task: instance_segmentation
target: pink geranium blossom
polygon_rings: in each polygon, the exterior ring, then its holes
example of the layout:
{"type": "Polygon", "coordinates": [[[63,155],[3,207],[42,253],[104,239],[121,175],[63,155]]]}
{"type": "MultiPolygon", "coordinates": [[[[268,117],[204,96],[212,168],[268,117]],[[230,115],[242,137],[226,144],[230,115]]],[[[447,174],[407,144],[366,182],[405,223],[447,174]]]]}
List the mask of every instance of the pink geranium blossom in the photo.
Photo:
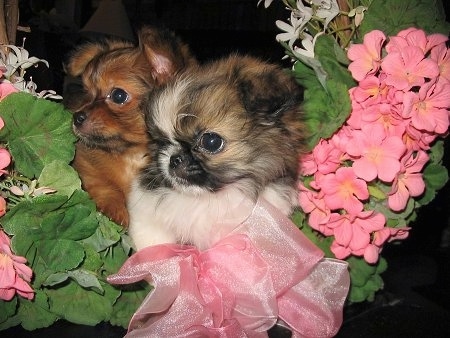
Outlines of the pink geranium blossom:
{"type": "Polygon", "coordinates": [[[304,158],[301,162],[301,173],[304,175],[311,175],[318,171],[323,174],[327,174],[333,172],[340,166],[342,158],[342,153],[339,149],[335,147],[333,143],[326,140],[320,140],[316,146],[311,153],[304,157],[304,158]]]}
{"type": "Polygon", "coordinates": [[[18,92],[18,89],[14,87],[11,83],[3,81],[1,82],[0,83],[0,101],[10,94],[16,92],[18,92]]]}
{"type": "Polygon", "coordinates": [[[324,194],[324,200],[329,209],[334,210],[343,209],[352,214],[357,214],[363,209],[363,205],[361,201],[368,199],[369,195],[366,182],[357,177],[352,168],[344,167],[340,167],[335,173],[325,174],[319,183],[324,194]]]}
{"type": "Polygon", "coordinates": [[[326,236],[330,236],[334,234],[326,225],[330,217],[330,210],[326,205],[322,193],[307,189],[303,184],[300,184],[299,188],[299,204],[303,211],[309,215],[308,221],[311,227],[316,230],[321,232],[326,236]]]}
{"type": "Polygon", "coordinates": [[[436,83],[430,82],[421,87],[418,93],[408,92],[404,94],[404,99],[403,118],[411,118],[411,125],[417,129],[439,134],[443,134],[447,133],[449,125],[449,114],[447,109],[450,105],[450,84],[446,83],[436,83]]]}
{"type": "MultiPolygon", "coordinates": [[[[0,176],[8,172],[5,170],[3,170],[7,167],[8,167],[11,162],[11,157],[9,153],[6,149],[2,148],[0,148],[0,176]]],[[[2,118],[0,116],[0,128],[1,130],[4,126],[4,122],[2,118]]]]}
{"type": "Polygon", "coordinates": [[[367,249],[371,252],[372,238],[376,232],[383,230],[386,222],[385,216],[380,213],[376,213],[372,211],[364,211],[355,216],[346,214],[342,215],[335,213],[331,216],[328,226],[334,229],[334,233],[335,239],[330,248],[337,258],[342,259],[346,258],[351,254],[359,256],[363,256],[367,249]]]}
{"type": "Polygon", "coordinates": [[[399,51],[406,46],[414,46],[419,47],[425,55],[433,48],[438,45],[443,44],[447,41],[447,36],[440,34],[432,34],[428,36],[426,34],[423,30],[413,27],[411,27],[401,31],[395,36],[391,37],[385,48],[388,53],[399,51]]]}
{"type": "Polygon", "coordinates": [[[27,299],[34,299],[34,292],[28,283],[31,281],[32,271],[25,263],[27,262],[25,258],[13,254],[10,247],[10,238],[0,229],[0,299],[8,301],[12,299],[16,293],[27,299]]]}
{"type": "Polygon", "coordinates": [[[410,124],[406,126],[405,133],[403,136],[404,144],[406,145],[407,151],[411,151],[428,150],[430,149],[430,144],[436,139],[437,135],[433,133],[428,132],[419,130],[415,128],[410,124]]]}
{"type": "Polygon", "coordinates": [[[6,212],[6,201],[1,195],[0,197],[0,217],[4,215],[6,212]]]}
{"type": "Polygon", "coordinates": [[[356,157],[352,167],[357,176],[367,181],[371,181],[378,177],[383,181],[388,182],[392,182],[400,168],[400,159],[406,148],[401,138],[397,136],[388,136],[380,125],[367,125],[360,131],[355,131],[353,135],[354,137],[353,142],[348,143],[347,151],[350,155],[356,157]]]}
{"type": "Polygon", "coordinates": [[[9,165],[11,162],[11,157],[9,153],[6,149],[2,148],[0,148],[0,176],[8,172],[5,170],[4,169],[9,166],[9,165]]]}
{"type": "Polygon", "coordinates": [[[360,103],[369,100],[369,104],[380,102],[385,100],[387,95],[388,89],[384,81],[380,79],[380,77],[372,75],[367,76],[359,82],[358,86],[350,89],[350,95],[353,100],[360,103]]]}
{"type": "Polygon", "coordinates": [[[352,61],[348,68],[355,80],[359,81],[363,80],[367,76],[376,73],[379,68],[381,60],[381,47],[386,39],[384,33],[378,30],[375,30],[368,33],[364,36],[363,44],[355,44],[350,46],[348,50],[348,58],[352,61]]]}
{"type": "Polygon", "coordinates": [[[420,86],[424,84],[426,79],[431,79],[437,77],[439,74],[439,68],[436,62],[430,59],[424,57],[424,52],[419,47],[413,46],[406,46],[398,52],[388,53],[381,63],[381,68],[386,74],[386,84],[394,86],[397,90],[408,90],[415,86],[420,86]]]}
{"type": "Polygon", "coordinates": [[[379,103],[373,104],[367,107],[364,112],[362,116],[362,123],[370,123],[377,124],[381,126],[385,132],[387,136],[402,136],[405,130],[406,123],[399,112],[396,106],[394,106],[387,102],[385,103],[379,103]]]}
{"type": "Polygon", "coordinates": [[[449,108],[450,104],[450,52],[446,45],[447,37],[441,34],[427,35],[422,29],[408,28],[387,40],[381,31],[373,31],[365,35],[363,44],[354,44],[349,47],[348,57],[351,61],[348,69],[359,84],[348,91],[351,102],[351,112],[347,120],[330,139],[320,141],[303,163],[302,174],[314,176],[308,181],[310,189],[302,186],[299,194],[300,205],[309,216],[308,221],[312,228],[327,236],[335,236],[330,248],[336,258],[344,259],[351,255],[363,257],[370,264],[376,263],[384,244],[389,241],[407,238],[409,227],[393,228],[386,226],[386,216],[369,209],[381,204],[388,206],[393,212],[403,212],[410,198],[419,197],[426,189],[422,171],[429,160],[428,153],[437,137],[447,135],[450,122],[449,108]],[[368,185],[373,183],[373,198],[369,194],[368,185]]]}
{"type": "Polygon", "coordinates": [[[438,65],[439,69],[439,81],[441,81],[450,82],[450,53],[449,49],[444,45],[446,44],[441,44],[432,49],[430,53],[430,59],[434,60],[438,65]]]}
{"type": "Polygon", "coordinates": [[[429,157],[424,151],[420,151],[416,154],[412,153],[402,159],[402,168],[399,174],[395,180],[392,186],[391,192],[389,193],[388,204],[391,209],[395,211],[402,211],[406,206],[410,196],[415,197],[419,196],[425,191],[425,184],[423,180],[422,170],[429,159],[429,157]]]}

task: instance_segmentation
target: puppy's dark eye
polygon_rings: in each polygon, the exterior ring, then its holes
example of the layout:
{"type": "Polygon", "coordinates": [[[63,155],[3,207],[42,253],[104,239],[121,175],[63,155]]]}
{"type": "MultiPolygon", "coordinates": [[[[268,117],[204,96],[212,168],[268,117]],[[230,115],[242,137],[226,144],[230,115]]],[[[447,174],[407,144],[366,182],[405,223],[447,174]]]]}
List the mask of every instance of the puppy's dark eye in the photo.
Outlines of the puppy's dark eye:
{"type": "Polygon", "coordinates": [[[108,98],[112,100],[114,103],[119,104],[123,104],[127,101],[129,97],[127,92],[120,88],[114,88],[110,93],[108,96],[108,98]]]}
{"type": "Polygon", "coordinates": [[[205,151],[211,154],[215,154],[219,152],[223,149],[225,143],[223,139],[220,135],[211,132],[207,132],[207,133],[202,134],[199,140],[198,145],[200,149],[205,151]]]}

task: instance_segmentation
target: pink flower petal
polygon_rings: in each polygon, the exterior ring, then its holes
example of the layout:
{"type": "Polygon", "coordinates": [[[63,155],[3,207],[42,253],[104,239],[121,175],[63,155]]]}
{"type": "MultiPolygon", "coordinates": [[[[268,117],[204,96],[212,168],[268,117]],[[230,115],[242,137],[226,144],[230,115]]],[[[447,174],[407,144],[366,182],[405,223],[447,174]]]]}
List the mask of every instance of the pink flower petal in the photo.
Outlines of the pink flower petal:
{"type": "Polygon", "coordinates": [[[354,226],[353,229],[353,235],[352,240],[350,244],[351,251],[355,251],[366,248],[368,244],[369,246],[370,240],[370,234],[358,226],[354,226]]]}
{"type": "Polygon", "coordinates": [[[351,255],[351,250],[347,247],[342,246],[340,245],[335,241],[334,240],[330,247],[331,250],[337,259],[344,259],[351,255]]]}
{"type": "Polygon", "coordinates": [[[376,246],[372,244],[370,244],[365,248],[364,253],[364,258],[366,262],[370,264],[374,264],[378,261],[380,249],[376,246]]]}
{"type": "Polygon", "coordinates": [[[396,191],[389,195],[388,200],[388,207],[394,211],[400,211],[404,210],[410,197],[409,192],[404,184],[399,182],[396,191]]]}

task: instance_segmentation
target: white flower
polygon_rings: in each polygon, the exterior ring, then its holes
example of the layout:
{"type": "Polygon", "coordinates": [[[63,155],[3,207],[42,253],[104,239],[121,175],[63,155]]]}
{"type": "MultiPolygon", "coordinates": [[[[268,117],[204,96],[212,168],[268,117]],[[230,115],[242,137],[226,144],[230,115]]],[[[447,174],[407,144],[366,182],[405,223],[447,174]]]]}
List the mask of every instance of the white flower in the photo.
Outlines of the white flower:
{"type": "Polygon", "coordinates": [[[310,20],[312,16],[312,9],[308,7],[305,7],[301,1],[298,1],[297,6],[300,6],[300,9],[292,10],[290,20],[290,24],[280,20],[276,20],[276,26],[284,32],[277,35],[275,40],[280,41],[287,42],[291,49],[295,41],[299,38],[300,34],[305,28],[306,25],[310,20]]]}
{"type": "Polygon", "coordinates": [[[11,50],[6,53],[0,50],[1,56],[1,60],[3,64],[7,69],[4,73],[5,76],[8,80],[14,76],[23,77],[25,73],[25,70],[35,65],[40,62],[44,63],[47,67],[49,66],[47,61],[36,57],[30,57],[29,53],[26,49],[22,47],[18,47],[14,45],[3,45],[11,50]]]}
{"type": "Polygon", "coordinates": [[[339,7],[336,0],[312,0],[312,3],[315,7],[315,12],[314,14],[318,17],[325,20],[324,26],[324,30],[326,29],[330,21],[339,14],[339,7]]]}
{"type": "Polygon", "coordinates": [[[273,0],[259,0],[257,4],[258,7],[262,1],[264,1],[264,7],[267,8],[268,8],[273,1],[273,0]]]}
{"type": "Polygon", "coordinates": [[[17,196],[25,196],[34,197],[39,196],[45,194],[50,194],[55,192],[57,191],[53,189],[48,187],[42,187],[36,188],[37,184],[37,180],[32,180],[30,186],[27,186],[29,185],[23,183],[19,185],[15,185],[11,186],[9,190],[13,194],[17,196]]]}
{"type": "Polygon", "coordinates": [[[309,7],[304,5],[303,0],[297,0],[296,5],[297,9],[293,9],[292,11],[296,17],[303,18],[304,22],[305,20],[305,25],[311,18],[313,14],[313,12],[312,8],[309,7]]]}
{"type": "Polygon", "coordinates": [[[367,7],[363,6],[358,6],[350,11],[348,14],[349,17],[355,17],[355,26],[358,27],[361,23],[364,17],[364,13],[367,9],[367,7]]]}
{"type": "Polygon", "coordinates": [[[304,33],[304,38],[301,40],[301,44],[303,48],[296,46],[293,49],[294,54],[298,57],[298,56],[302,56],[308,58],[314,58],[314,47],[316,39],[316,37],[313,38],[310,34],[306,33],[304,33]]]}

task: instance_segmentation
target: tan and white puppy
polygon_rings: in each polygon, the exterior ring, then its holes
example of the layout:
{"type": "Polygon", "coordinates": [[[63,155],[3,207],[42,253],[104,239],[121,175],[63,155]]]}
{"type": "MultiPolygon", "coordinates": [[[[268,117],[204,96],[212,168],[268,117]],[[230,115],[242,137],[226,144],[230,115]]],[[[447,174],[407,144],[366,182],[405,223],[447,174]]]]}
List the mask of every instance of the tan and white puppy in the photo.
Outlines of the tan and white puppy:
{"type": "Polygon", "coordinates": [[[287,215],[296,203],[296,189],[299,158],[304,142],[302,115],[300,104],[301,90],[287,71],[277,66],[252,57],[235,55],[190,70],[149,95],[145,109],[147,127],[153,141],[149,148],[150,156],[154,159],[134,182],[128,201],[130,216],[129,233],[138,250],[150,245],[165,243],[188,243],[204,250],[227,233],[228,229],[218,229],[216,225],[233,220],[240,222],[250,214],[257,199],[262,196],[287,215]]]}

